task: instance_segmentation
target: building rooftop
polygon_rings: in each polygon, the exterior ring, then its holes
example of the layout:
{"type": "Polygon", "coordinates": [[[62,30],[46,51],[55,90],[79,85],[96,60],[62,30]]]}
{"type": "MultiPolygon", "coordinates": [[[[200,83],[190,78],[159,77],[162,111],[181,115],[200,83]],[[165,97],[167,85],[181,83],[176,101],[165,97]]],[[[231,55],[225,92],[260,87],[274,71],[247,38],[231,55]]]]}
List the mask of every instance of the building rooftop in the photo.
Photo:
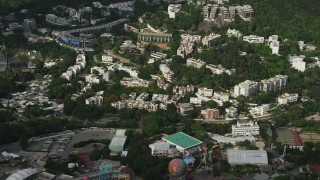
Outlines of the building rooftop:
{"type": "Polygon", "coordinates": [[[178,133],[173,134],[163,138],[165,140],[170,142],[183,148],[187,148],[195,146],[203,143],[203,142],[186,134],[182,132],[178,132],[178,133]]]}
{"type": "Polygon", "coordinates": [[[249,164],[262,165],[266,165],[268,164],[268,160],[267,153],[265,150],[235,150],[229,149],[228,151],[227,149],[228,162],[231,164],[249,164]]]}

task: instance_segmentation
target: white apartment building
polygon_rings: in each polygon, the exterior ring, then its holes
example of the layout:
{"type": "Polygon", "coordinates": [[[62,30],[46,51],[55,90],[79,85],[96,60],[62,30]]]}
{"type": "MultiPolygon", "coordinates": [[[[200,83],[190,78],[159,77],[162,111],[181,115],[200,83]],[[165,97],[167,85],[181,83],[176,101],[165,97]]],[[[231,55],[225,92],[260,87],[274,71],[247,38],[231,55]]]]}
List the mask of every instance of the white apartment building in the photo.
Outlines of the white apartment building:
{"type": "Polygon", "coordinates": [[[236,125],[232,125],[232,133],[233,137],[240,136],[258,135],[259,135],[259,126],[256,121],[255,123],[252,121],[246,122],[242,122],[238,121],[236,125]]]}
{"type": "Polygon", "coordinates": [[[198,88],[198,92],[196,93],[200,96],[207,97],[212,97],[213,95],[213,89],[209,89],[205,87],[201,87],[203,88],[198,88]]]}
{"type": "Polygon", "coordinates": [[[178,15],[179,14],[182,7],[182,4],[170,4],[168,7],[168,14],[170,19],[175,19],[178,15]]]}
{"type": "Polygon", "coordinates": [[[104,71],[103,75],[103,79],[108,82],[111,81],[112,77],[115,73],[114,71],[110,69],[111,70],[104,71]]]}
{"type": "Polygon", "coordinates": [[[250,35],[248,36],[243,36],[243,41],[250,43],[260,44],[264,43],[264,37],[262,37],[255,35],[250,35]]]}
{"type": "Polygon", "coordinates": [[[187,93],[193,93],[194,91],[194,87],[191,83],[191,85],[183,86],[178,86],[178,85],[173,87],[173,93],[176,94],[183,95],[187,93]]]}
{"type": "Polygon", "coordinates": [[[121,101],[119,101],[111,103],[111,106],[119,110],[122,109],[126,108],[127,106],[127,101],[125,100],[121,101]]]}
{"type": "Polygon", "coordinates": [[[233,74],[234,72],[235,74],[235,69],[230,69],[232,70],[225,69],[220,63],[219,65],[207,64],[206,67],[207,69],[212,70],[210,71],[214,74],[220,74],[227,73],[229,75],[233,74]]]}
{"type": "Polygon", "coordinates": [[[225,109],[226,114],[224,114],[228,117],[234,117],[238,115],[238,111],[237,108],[231,106],[231,107],[225,109]]]}
{"type": "Polygon", "coordinates": [[[229,93],[218,92],[214,92],[213,98],[214,97],[216,99],[223,100],[221,101],[225,102],[229,101],[230,95],[229,93]]]}
{"type": "Polygon", "coordinates": [[[71,80],[73,76],[75,77],[78,73],[86,67],[86,59],[84,54],[78,54],[77,58],[76,59],[76,64],[74,66],[70,66],[67,70],[66,72],[61,75],[61,78],[65,79],[69,81],[71,80]]]}
{"type": "Polygon", "coordinates": [[[258,82],[253,81],[249,80],[247,80],[239,84],[234,87],[234,96],[237,97],[241,95],[248,97],[249,96],[256,94],[259,89],[259,85],[258,82]]]}
{"type": "Polygon", "coordinates": [[[235,29],[230,29],[230,27],[227,31],[226,35],[229,37],[235,37],[239,38],[243,36],[243,34],[239,31],[235,29]]]}
{"type": "Polygon", "coordinates": [[[122,66],[121,66],[117,68],[119,69],[117,70],[121,71],[121,70],[126,72],[129,73],[130,76],[134,78],[138,78],[138,76],[139,72],[136,70],[130,67],[122,66]]]}
{"type": "Polygon", "coordinates": [[[198,69],[202,67],[204,64],[205,66],[205,62],[204,62],[199,59],[198,60],[193,58],[188,58],[186,64],[188,66],[190,66],[198,69]]]}
{"type": "Polygon", "coordinates": [[[316,50],[316,47],[312,45],[310,45],[306,43],[303,41],[298,41],[299,48],[301,51],[305,50],[309,51],[313,51],[316,50]]]}
{"type": "Polygon", "coordinates": [[[291,63],[292,67],[293,68],[298,70],[299,71],[304,72],[306,68],[307,65],[305,61],[304,62],[305,56],[303,55],[298,56],[296,55],[288,55],[288,57],[287,58],[290,63],[291,63]]]}
{"type": "Polygon", "coordinates": [[[280,46],[280,42],[278,41],[272,41],[274,42],[270,42],[269,48],[270,47],[272,51],[272,54],[274,54],[278,55],[279,53],[280,46]]]}
{"type": "Polygon", "coordinates": [[[307,65],[305,61],[294,61],[291,63],[292,67],[293,68],[299,71],[304,72],[306,68],[306,64],[307,65]]]}
{"type": "Polygon", "coordinates": [[[287,85],[288,80],[288,76],[286,75],[277,75],[274,77],[269,79],[261,80],[260,83],[260,90],[266,92],[266,93],[273,92],[280,90],[287,85]]]}
{"type": "Polygon", "coordinates": [[[108,55],[102,55],[102,63],[110,63],[114,62],[114,58],[112,56],[108,55]]]}
{"type": "Polygon", "coordinates": [[[149,85],[149,81],[138,78],[123,78],[120,82],[120,84],[126,87],[148,87],[149,85]]]}
{"type": "Polygon", "coordinates": [[[195,45],[196,44],[200,43],[201,39],[201,36],[199,35],[194,35],[182,34],[181,37],[182,40],[178,49],[177,50],[177,55],[183,57],[183,58],[188,55],[192,53],[194,49],[195,45]]]}
{"type": "Polygon", "coordinates": [[[92,74],[88,74],[90,75],[86,75],[85,78],[85,82],[87,82],[93,84],[99,84],[100,82],[100,80],[96,75],[92,74]]]}
{"type": "Polygon", "coordinates": [[[212,32],[209,36],[205,36],[202,40],[202,43],[204,46],[211,47],[213,42],[221,37],[221,35],[213,33],[212,32]]]}
{"type": "Polygon", "coordinates": [[[167,54],[159,52],[153,52],[149,55],[156,60],[161,60],[167,58],[167,54]]]}
{"type": "Polygon", "coordinates": [[[103,98],[104,97],[100,96],[96,95],[98,96],[94,96],[86,99],[85,102],[87,105],[99,106],[103,104],[103,98]]]}
{"type": "Polygon", "coordinates": [[[261,106],[257,106],[252,108],[251,107],[249,111],[251,115],[255,118],[255,117],[259,117],[269,115],[270,107],[270,105],[268,104],[262,104],[261,106]]]}
{"type": "Polygon", "coordinates": [[[242,6],[237,6],[235,7],[238,15],[245,21],[250,21],[255,15],[253,8],[249,5],[244,5],[242,6]]]}
{"type": "Polygon", "coordinates": [[[288,94],[290,93],[286,93],[284,94],[279,97],[278,98],[278,104],[283,105],[293,102],[296,102],[298,99],[298,94],[296,93],[288,94]]]}
{"type": "Polygon", "coordinates": [[[295,61],[302,61],[306,58],[305,57],[304,55],[298,55],[300,56],[296,55],[288,55],[287,58],[290,63],[294,62],[295,61]]]}
{"type": "Polygon", "coordinates": [[[196,97],[190,97],[190,103],[196,106],[197,106],[201,107],[202,101],[202,100],[196,97]]]}
{"type": "Polygon", "coordinates": [[[160,64],[159,68],[162,73],[164,77],[168,82],[172,82],[174,79],[174,74],[172,70],[165,64],[160,64]]]}

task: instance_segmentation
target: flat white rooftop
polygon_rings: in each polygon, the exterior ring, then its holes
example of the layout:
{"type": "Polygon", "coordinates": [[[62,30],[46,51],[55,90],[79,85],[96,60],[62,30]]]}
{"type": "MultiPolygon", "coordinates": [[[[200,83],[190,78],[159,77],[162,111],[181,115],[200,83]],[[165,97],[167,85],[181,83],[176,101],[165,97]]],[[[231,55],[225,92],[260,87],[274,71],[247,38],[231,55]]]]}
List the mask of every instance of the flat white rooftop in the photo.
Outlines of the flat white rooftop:
{"type": "Polygon", "coordinates": [[[252,164],[255,165],[268,165],[268,161],[267,152],[264,150],[233,150],[229,149],[228,151],[227,149],[227,156],[229,164],[234,165],[252,164]]]}

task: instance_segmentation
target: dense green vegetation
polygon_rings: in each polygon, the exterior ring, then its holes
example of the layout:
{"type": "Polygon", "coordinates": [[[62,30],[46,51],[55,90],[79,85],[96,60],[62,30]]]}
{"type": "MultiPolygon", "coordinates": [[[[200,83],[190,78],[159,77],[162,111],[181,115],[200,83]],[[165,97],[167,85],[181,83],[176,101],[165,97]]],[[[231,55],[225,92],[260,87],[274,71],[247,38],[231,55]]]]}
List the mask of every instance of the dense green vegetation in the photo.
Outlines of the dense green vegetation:
{"type": "Polygon", "coordinates": [[[55,132],[59,132],[68,129],[73,129],[77,127],[74,123],[64,119],[47,118],[45,119],[36,119],[30,120],[23,122],[14,124],[2,123],[0,125],[0,144],[4,144],[19,141],[25,142],[27,139],[36,136],[38,136],[55,132]]]}
{"type": "Polygon", "coordinates": [[[240,20],[232,24],[231,26],[237,29],[246,34],[254,34],[261,35],[267,37],[273,34],[277,34],[284,38],[292,40],[303,40],[319,46],[320,44],[320,34],[319,30],[320,16],[320,1],[312,0],[280,0],[261,0],[257,1],[253,0],[230,0],[230,5],[231,3],[242,4],[248,4],[252,5],[256,15],[252,23],[248,24],[240,20]]]}

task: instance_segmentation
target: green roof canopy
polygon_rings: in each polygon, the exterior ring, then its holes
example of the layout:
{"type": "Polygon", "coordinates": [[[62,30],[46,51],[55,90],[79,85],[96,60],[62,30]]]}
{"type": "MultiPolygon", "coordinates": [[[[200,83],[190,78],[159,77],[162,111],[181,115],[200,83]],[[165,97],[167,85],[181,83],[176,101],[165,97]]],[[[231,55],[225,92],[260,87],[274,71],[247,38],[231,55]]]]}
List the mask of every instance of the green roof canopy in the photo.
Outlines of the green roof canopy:
{"type": "Polygon", "coordinates": [[[180,132],[164,137],[163,138],[163,139],[179,146],[185,149],[203,143],[203,142],[182,132],[180,132]]]}

